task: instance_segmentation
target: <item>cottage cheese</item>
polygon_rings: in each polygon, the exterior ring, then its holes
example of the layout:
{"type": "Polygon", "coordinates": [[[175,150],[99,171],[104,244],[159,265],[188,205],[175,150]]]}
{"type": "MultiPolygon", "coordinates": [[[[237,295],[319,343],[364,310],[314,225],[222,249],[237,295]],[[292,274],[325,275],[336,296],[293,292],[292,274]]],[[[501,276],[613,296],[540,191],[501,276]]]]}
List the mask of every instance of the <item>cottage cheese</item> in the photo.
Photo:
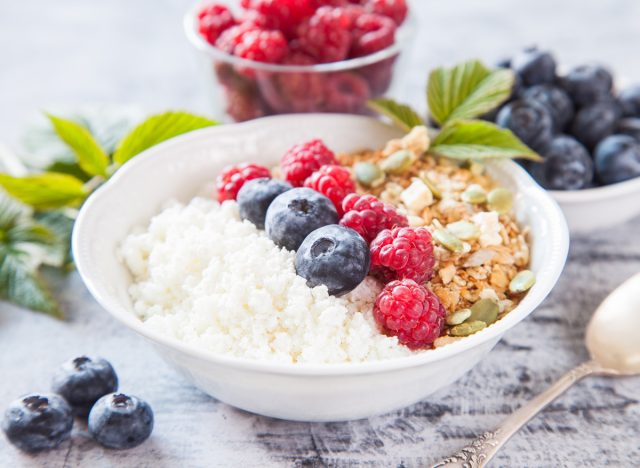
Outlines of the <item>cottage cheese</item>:
{"type": "Polygon", "coordinates": [[[329,295],[325,286],[308,288],[304,279],[295,274],[293,253],[279,248],[250,222],[240,220],[236,202],[219,203],[197,197],[187,205],[174,203],[152,219],[147,229],[131,233],[121,245],[120,255],[134,278],[129,290],[135,310],[149,328],[200,349],[215,353],[268,361],[295,363],[330,363],[370,361],[409,355],[411,351],[399,344],[396,338],[380,335],[371,313],[372,305],[381,287],[375,280],[368,278],[355,290],[340,299],[329,295]]]}

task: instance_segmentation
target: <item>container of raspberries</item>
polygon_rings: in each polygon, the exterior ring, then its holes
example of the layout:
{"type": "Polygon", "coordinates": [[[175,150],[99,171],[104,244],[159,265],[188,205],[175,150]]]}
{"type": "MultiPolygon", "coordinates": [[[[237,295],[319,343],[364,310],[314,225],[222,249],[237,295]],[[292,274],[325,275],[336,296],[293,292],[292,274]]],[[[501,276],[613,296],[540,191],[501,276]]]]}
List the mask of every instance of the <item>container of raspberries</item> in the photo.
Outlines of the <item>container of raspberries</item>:
{"type": "Polygon", "coordinates": [[[185,15],[184,25],[187,36],[198,51],[212,89],[214,113],[223,120],[242,121],[274,114],[321,112],[367,114],[367,99],[390,93],[401,52],[410,42],[414,29],[405,0],[243,0],[199,4],[185,15]]]}
{"type": "Polygon", "coordinates": [[[573,234],[607,228],[628,220],[640,214],[640,101],[640,84],[623,87],[606,66],[590,64],[568,68],[566,73],[559,73],[556,60],[552,53],[536,48],[528,48],[497,66],[510,68],[515,72],[516,82],[511,99],[500,108],[485,117],[511,130],[525,143],[545,158],[543,163],[526,162],[524,166],[539,184],[550,191],[563,210],[573,234]]]}

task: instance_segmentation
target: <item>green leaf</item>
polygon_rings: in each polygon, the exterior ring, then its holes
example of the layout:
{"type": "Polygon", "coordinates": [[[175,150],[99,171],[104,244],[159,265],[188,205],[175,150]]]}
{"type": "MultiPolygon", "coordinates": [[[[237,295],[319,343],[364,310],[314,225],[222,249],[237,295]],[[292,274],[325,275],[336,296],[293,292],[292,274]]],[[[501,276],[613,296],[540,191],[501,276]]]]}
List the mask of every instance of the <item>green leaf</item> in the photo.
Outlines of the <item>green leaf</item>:
{"type": "Polygon", "coordinates": [[[510,130],[501,128],[492,123],[479,120],[457,120],[446,125],[433,141],[429,152],[437,155],[454,159],[520,158],[530,159],[536,161],[543,160],[540,156],[519,140],[510,130]]]}
{"type": "Polygon", "coordinates": [[[55,235],[55,241],[47,251],[47,255],[44,261],[47,265],[66,268],[70,267],[73,262],[71,248],[71,238],[73,226],[75,221],[73,217],[60,210],[38,213],[35,216],[36,221],[47,227],[55,235]]]}
{"type": "Polygon", "coordinates": [[[91,175],[98,175],[107,178],[107,170],[109,163],[109,159],[107,155],[88,130],[76,122],[51,115],[47,115],[53,125],[55,130],[58,135],[73,151],[82,170],[91,175]]]}
{"type": "Polygon", "coordinates": [[[170,138],[195,130],[215,125],[218,123],[205,117],[183,112],[175,112],[171,111],[156,115],[150,117],[133,129],[120,143],[114,154],[114,162],[121,165],[136,155],[149,148],[170,138]]]}
{"type": "Polygon", "coordinates": [[[7,193],[23,203],[30,205],[37,209],[53,209],[68,206],[77,206],[85,199],[88,194],[84,187],[83,182],[72,176],[52,172],[22,177],[13,177],[6,174],[0,174],[0,185],[7,193]]]}
{"type": "Polygon", "coordinates": [[[389,118],[399,127],[409,132],[414,126],[424,125],[423,119],[412,109],[408,106],[387,98],[377,98],[368,101],[368,107],[377,112],[389,118]]]}
{"type": "Polygon", "coordinates": [[[5,232],[9,230],[15,225],[18,220],[24,213],[24,209],[13,200],[0,192],[0,231],[5,232]]]}
{"type": "Polygon", "coordinates": [[[6,232],[6,238],[7,242],[12,244],[29,243],[47,245],[53,245],[57,239],[54,233],[49,229],[43,225],[34,223],[35,224],[19,224],[13,227],[6,232]]]}
{"type": "Polygon", "coordinates": [[[486,113],[501,104],[510,96],[514,81],[513,71],[504,69],[492,70],[485,67],[480,61],[472,60],[450,68],[437,68],[430,73],[427,89],[428,106],[433,119],[438,123],[442,125],[457,119],[471,119],[486,113]]]}
{"type": "Polygon", "coordinates": [[[91,179],[91,176],[84,172],[80,166],[77,162],[72,162],[56,161],[46,167],[45,171],[65,174],[73,176],[82,181],[86,182],[91,179]]]}

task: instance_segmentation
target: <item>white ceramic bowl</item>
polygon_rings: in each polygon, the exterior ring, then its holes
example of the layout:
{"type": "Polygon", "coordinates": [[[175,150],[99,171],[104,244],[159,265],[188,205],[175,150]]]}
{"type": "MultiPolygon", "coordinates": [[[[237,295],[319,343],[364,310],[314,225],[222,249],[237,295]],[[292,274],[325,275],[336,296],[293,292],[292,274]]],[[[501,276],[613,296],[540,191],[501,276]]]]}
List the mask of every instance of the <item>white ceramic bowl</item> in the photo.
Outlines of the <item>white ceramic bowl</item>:
{"type": "Polygon", "coordinates": [[[302,364],[276,364],[207,353],[151,331],[134,315],[127,289],[132,279],[116,254],[119,244],[134,226],[144,226],[169,197],[187,202],[227,164],[249,161],[275,166],[284,151],[294,144],[313,138],[321,138],[334,150],[343,151],[382,146],[387,140],[398,136],[398,130],[371,118],[328,114],[305,114],[280,116],[201,130],[160,144],[129,162],[85,203],[76,222],[73,237],[73,250],[78,269],[89,290],[100,304],[117,319],[149,340],[163,357],[197,386],[214,397],[231,405],[256,413],[284,419],[310,421],[333,421],[363,418],[397,409],[419,401],[456,380],[480,361],[506,332],[533,311],[548,294],[558,279],[566,258],[569,240],[566,224],[558,205],[519,166],[507,160],[489,165],[490,174],[516,193],[516,209],[519,221],[531,228],[531,269],[537,273],[537,282],[516,309],[491,326],[469,337],[435,350],[420,352],[408,357],[375,362],[324,365],[302,364]]]}

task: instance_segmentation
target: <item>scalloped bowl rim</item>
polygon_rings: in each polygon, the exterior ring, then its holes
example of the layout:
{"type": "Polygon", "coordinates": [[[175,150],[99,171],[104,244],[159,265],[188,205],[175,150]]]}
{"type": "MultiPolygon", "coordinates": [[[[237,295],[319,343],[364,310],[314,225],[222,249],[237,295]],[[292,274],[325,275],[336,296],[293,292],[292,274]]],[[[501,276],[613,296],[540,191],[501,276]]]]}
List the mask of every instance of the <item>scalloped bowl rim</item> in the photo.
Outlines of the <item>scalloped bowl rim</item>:
{"type": "Polygon", "coordinates": [[[567,191],[549,190],[553,197],[561,203],[574,203],[589,202],[610,199],[628,195],[637,194],[640,190],[640,176],[632,179],[625,181],[609,185],[587,189],[567,191]]]}

